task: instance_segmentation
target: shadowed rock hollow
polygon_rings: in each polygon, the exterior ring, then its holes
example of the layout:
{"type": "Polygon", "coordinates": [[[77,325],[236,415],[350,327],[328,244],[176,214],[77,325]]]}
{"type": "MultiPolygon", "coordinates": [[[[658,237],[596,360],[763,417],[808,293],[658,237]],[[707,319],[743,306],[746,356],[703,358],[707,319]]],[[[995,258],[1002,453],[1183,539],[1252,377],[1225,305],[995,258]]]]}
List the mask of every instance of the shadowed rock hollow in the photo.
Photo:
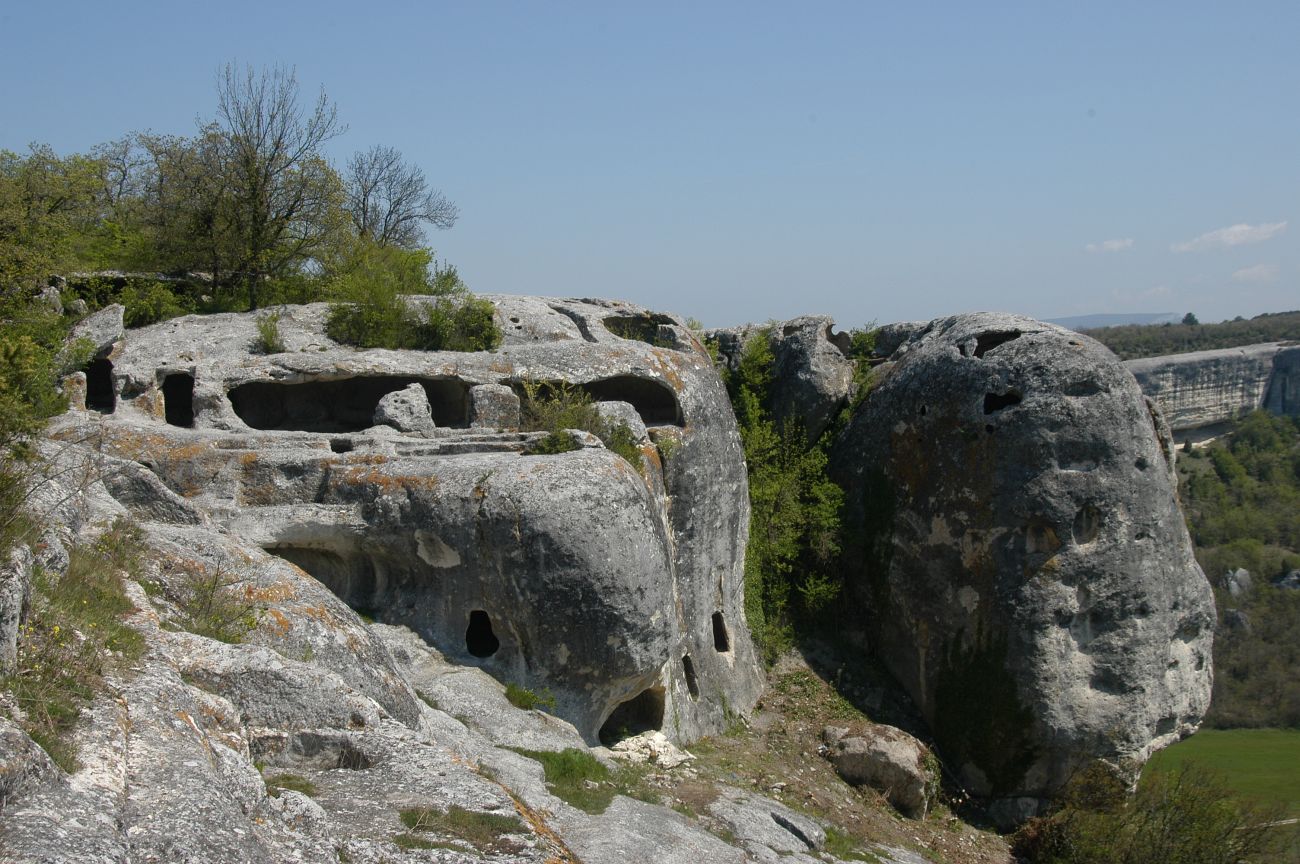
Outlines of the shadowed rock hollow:
{"type": "Polygon", "coordinates": [[[1169,431],[1128,372],[1102,345],[1072,332],[1013,315],[973,314],[938,320],[911,336],[876,373],[877,385],[836,443],[831,468],[847,492],[851,583],[876,651],[918,704],[934,732],[942,755],[975,795],[995,800],[994,812],[1007,822],[1025,818],[1088,758],[1144,761],[1152,751],[1194,731],[1209,703],[1213,605],[1210,589],[1196,562],[1176,499],[1169,431]]]}

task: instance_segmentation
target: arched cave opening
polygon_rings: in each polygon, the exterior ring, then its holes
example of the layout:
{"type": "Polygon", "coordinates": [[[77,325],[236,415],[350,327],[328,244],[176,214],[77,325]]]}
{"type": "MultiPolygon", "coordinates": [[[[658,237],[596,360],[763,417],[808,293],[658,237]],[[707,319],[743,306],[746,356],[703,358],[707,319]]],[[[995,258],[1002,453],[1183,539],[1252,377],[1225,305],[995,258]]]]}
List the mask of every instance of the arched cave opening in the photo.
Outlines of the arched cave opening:
{"type": "Polygon", "coordinates": [[[493,630],[490,617],[485,610],[471,610],[469,618],[469,623],[465,633],[466,648],[471,655],[480,658],[486,658],[495,654],[500,646],[500,642],[493,630]]]}
{"type": "Polygon", "coordinates": [[[91,361],[85,369],[87,381],[86,396],[86,405],[88,409],[107,414],[114,413],[116,405],[116,394],[114,390],[112,378],[113,364],[106,358],[98,358],[91,361]]]}
{"type": "Polygon", "coordinates": [[[684,425],[676,395],[669,386],[655,380],[629,375],[620,375],[583,384],[581,388],[597,401],[623,401],[631,404],[647,426],[660,425],[684,425]]]}
{"type": "Polygon", "coordinates": [[[687,654],[682,656],[682,665],[685,678],[690,696],[693,700],[697,700],[699,696],[699,690],[698,681],[691,657],[687,654]]]}
{"type": "Polygon", "coordinates": [[[622,740],[649,731],[657,731],[662,729],[665,701],[665,693],[663,687],[652,687],[643,691],[633,698],[618,705],[603,724],[599,732],[599,739],[604,746],[612,746],[622,740]]]}
{"type": "Polygon", "coordinates": [[[381,397],[416,383],[421,384],[427,394],[435,424],[441,427],[466,427],[468,423],[468,385],[456,378],[420,378],[409,376],[355,376],[341,379],[292,383],[264,381],[249,382],[233,388],[228,393],[233,408],[243,422],[255,429],[339,433],[358,432],[372,427],[375,410],[381,397]]]}
{"type": "Polygon", "coordinates": [[[191,374],[183,373],[174,373],[166,376],[162,385],[165,419],[168,424],[181,427],[192,427],[194,422],[193,393],[195,381],[191,374]]]}
{"type": "Polygon", "coordinates": [[[712,628],[715,650],[720,653],[725,653],[730,651],[730,642],[729,635],[724,617],[722,611],[718,611],[712,614],[712,628]]]}

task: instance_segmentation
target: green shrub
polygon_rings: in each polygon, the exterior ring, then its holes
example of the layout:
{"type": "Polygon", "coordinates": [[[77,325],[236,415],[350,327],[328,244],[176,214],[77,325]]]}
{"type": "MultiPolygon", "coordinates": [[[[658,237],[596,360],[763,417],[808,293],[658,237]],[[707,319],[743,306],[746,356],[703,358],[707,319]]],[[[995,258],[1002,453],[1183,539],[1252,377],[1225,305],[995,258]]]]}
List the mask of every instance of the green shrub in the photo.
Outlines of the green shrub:
{"type": "Polygon", "coordinates": [[[620,456],[640,473],[645,472],[639,443],[631,428],[623,421],[607,419],[602,415],[590,395],[578,386],[563,382],[542,382],[526,380],[520,383],[524,392],[521,407],[521,426],[523,431],[545,431],[550,433],[530,448],[532,454],[549,454],[566,452],[580,448],[580,443],[564,430],[576,429],[596,435],[610,451],[620,456]]]}
{"type": "Polygon", "coordinates": [[[209,570],[201,569],[188,581],[174,589],[174,596],[168,595],[176,603],[181,615],[180,625],[184,630],[223,642],[237,644],[257,626],[261,610],[253,585],[219,565],[209,570]]]}
{"type": "Polygon", "coordinates": [[[128,280],[115,300],[125,306],[124,323],[129,328],[144,327],[158,322],[190,313],[194,310],[181,301],[166,284],[154,281],[128,280]]]}
{"type": "Polygon", "coordinates": [[[550,691],[545,689],[539,694],[530,689],[521,687],[511,682],[506,685],[505,695],[508,701],[516,707],[525,710],[545,710],[553,712],[556,706],[556,699],[550,691]]]}
{"type": "Polygon", "coordinates": [[[1233,864],[1277,861],[1289,834],[1270,826],[1279,813],[1234,797],[1216,776],[1191,766],[1145,776],[1131,800],[1116,792],[1114,784],[1091,784],[1082,796],[1076,785],[1067,788],[1064,805],[1056,814],[1029,822],[1013,837],[1013,851],[1029,864],[1233,864]]]}
{"type": "Polygon", "coordinates": [[[253,349],[263,354],[275,354],[284,352],[286,347],[279,330],[279,324],[281,316],[277,310],[260,314],[256,320],[257,335],[253,349]]]}
{"type": "Polygon", "coordinates": [[[841,546],[840,521],[843,493],[827,476],[827,438],[810,446],[802,429],[795,425],[777,426],[770,411],[773,360],[769,327],[753,335],[743,347],[736,371],[725,376],[741,435],[748,470],[751,511],[750,540],[745,559],[746,617],[765,658],[771,661],[792,642],[795,627],[830,608],[841,594],[843,577],[836,561],[841,546]]]}

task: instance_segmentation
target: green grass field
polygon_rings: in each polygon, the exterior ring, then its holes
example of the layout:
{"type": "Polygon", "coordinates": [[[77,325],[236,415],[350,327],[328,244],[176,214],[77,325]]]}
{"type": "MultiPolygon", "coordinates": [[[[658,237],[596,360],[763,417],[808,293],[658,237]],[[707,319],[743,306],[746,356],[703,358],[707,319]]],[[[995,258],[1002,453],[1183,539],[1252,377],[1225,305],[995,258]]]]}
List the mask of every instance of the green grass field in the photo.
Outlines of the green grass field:
{"type": "Polygon", "coordinates": [[[1156,754],[1146,766],[1145,772],[1170,770],[1186,762],[1194,762],[1221,775],[1225,784],[1245,797],[1268,803],[1280,803],[1287,808],[1291,817],[1300,817],[1300,730],[1268,729],[1244,729],[1222,730],[1206,729],[1156,754]]]}

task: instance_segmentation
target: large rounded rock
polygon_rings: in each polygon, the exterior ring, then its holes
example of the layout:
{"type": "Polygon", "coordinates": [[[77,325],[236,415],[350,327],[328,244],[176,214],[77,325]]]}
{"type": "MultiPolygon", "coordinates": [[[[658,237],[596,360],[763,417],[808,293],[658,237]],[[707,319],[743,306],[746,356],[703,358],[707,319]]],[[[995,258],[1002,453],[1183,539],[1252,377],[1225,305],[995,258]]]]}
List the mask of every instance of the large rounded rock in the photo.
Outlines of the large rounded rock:
{"type": "Polygon", "coordinates": [[[1088,338],[1022,317],[976,313],[935,321],[905,342],[878,373],[878,385],[835,445],[832,470],[848,492],[852,590],[865,615],[876,651],[912,696],[933,728],[941,753],[975,795],[995,799],[995,812],[1025,816],[1064,782],[1082,761],[1097,758],[1138,765],[1156,749],[1194,731],[1209,703],[1213,604],[1210,588],[1196,563],[1175,495],[1166,428],[1114,355],[1088,338]]]}

